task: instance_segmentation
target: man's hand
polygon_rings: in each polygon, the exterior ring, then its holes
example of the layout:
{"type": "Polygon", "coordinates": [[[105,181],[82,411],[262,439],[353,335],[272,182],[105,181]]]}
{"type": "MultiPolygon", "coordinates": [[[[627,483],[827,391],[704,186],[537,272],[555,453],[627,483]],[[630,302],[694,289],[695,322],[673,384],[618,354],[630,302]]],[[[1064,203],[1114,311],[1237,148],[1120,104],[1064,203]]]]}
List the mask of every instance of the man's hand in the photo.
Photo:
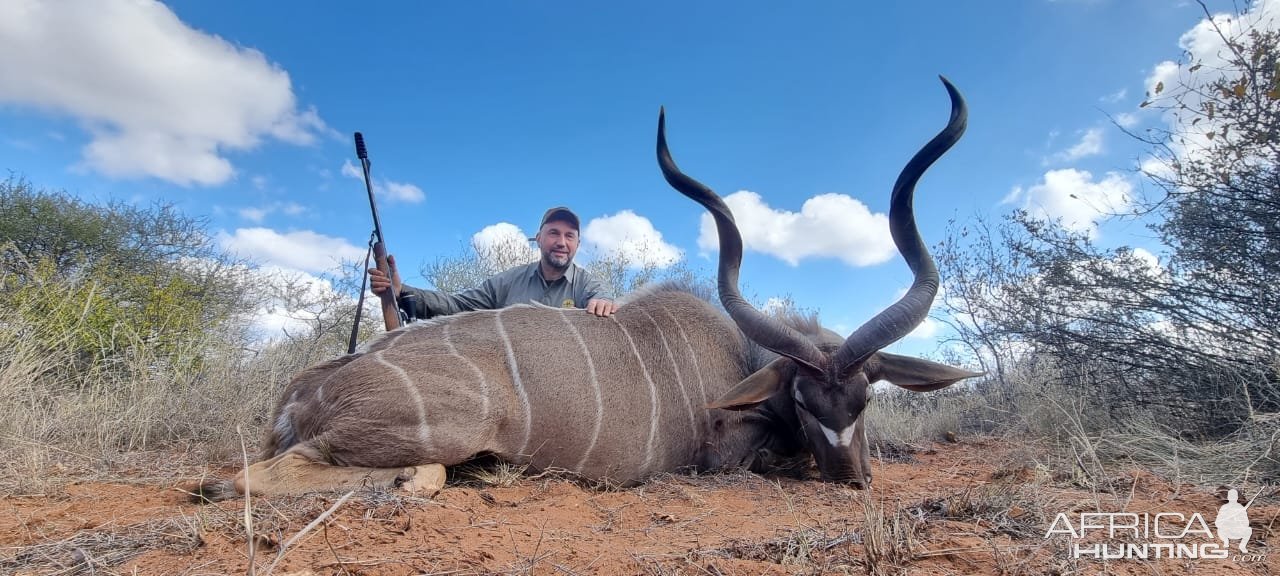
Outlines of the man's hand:
{"type": "Polygon", "coordinates": [[[587,312],[601,317],[608,317],[618,310],[618,306],[614,301],[606,299],[592,299],[587,302],[586,309],[587,312]]]}
{"type": "Polygon", "coordinates": [[[391,279],[388,279],[387,275],[376,268],[369,268],[368,271],[370,282],[370,287],[373,293],[381,298],[394,281],[395,289],[395,293],[398,294],[402,292],[402,286],[401,279],[396,266],[394,256],[388,254],[388,266],[391,272],[391,279]]]}

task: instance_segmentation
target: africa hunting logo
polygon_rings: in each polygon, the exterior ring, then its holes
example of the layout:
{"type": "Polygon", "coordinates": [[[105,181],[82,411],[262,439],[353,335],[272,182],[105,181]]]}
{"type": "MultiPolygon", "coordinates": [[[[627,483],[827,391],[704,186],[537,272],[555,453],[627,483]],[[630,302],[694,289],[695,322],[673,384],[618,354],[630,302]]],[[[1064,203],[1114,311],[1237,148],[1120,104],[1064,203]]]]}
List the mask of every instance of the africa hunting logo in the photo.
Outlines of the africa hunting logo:
{"type": "Polygon", "coordinates": [[[1232,489],[1228,493],[1228,502],[1222,505],[1214,517],[1213,525],[1217,532],[1212,531],[1204,516],[1197,512],[1189,516],[1180,512],[1132,513],[1081,512],[1074,516],[1059,512],[1045,535],[1045,539],[1062,534],[1072,539],[1070,553],[1073,558],[1090,558],[1102,560],[1137,559],[1231,559],[1243,562],[1263,561],[1263,554],[1250,554],[1247,547],[1253,531],[1249,524],[1247,509],[1252,503],[1240,504],[1238,490],[1232,489]],[[1233,542],[1238,553],[1233,552],[1233,542]]]}

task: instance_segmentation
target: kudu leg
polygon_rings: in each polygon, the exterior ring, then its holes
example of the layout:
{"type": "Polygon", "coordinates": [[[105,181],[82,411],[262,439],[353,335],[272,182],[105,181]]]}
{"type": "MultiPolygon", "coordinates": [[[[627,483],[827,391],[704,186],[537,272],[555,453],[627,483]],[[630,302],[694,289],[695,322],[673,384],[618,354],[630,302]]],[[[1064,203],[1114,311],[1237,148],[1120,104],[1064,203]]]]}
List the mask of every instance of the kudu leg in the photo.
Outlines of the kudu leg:
{"type": "Polygon", "coordinates": [[[339,491],[363,488],[399,488],[418,495],[429,497],[437,493],[444,485],[446,473],[444,465],[436,464],[391,468],[378,468],[337,466],[323,462],[307,448],[296,447],[283,454],[250,466],[236,477],[234,484],[237,493],[244,494],[247,480],[251,494],[272,495],[298,494],[316,491],[339,491]]]}

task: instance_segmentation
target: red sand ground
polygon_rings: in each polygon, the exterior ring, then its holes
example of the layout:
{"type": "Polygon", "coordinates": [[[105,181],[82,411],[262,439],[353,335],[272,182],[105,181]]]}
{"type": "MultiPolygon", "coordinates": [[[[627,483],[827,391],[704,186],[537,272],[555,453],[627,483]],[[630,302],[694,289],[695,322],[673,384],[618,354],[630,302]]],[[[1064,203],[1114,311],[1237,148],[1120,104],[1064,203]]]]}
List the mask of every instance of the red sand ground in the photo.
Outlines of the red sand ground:
{"type": "MultiPolygon", "coordinates": [[[[1162,561],[1070,559],[1068,536],[1043,536],[1057,512],[1199,512],[1211,525],[1222,498],[1213,489],[1174,485],[1141,471],[1118,476],[1105,493],[1081,488],[1036,466],[1027,449],[985,440],[935,446],[903,462],[876,462],[874,487],[866,492],[810,480],[738,474],[699,477],[669,476],[632,489],[599,489],[560,478],[521,478],[504,487],[471,482],[453,483],[432,500],[391,493],[358,493],[286,549],[283,559],[268,573],[284,544],[343,496],[338,494],[252,499],[257,574],[939,574],[1156,574],[1280,574],[1280,552],[1267,546],[1280,528],[1280,506],[1274,494],[1264,495],[1248,510],[1254,532],[1249,557],[1162,561]]],[[[76,483],[49,494],[0,498],[0,574],[250,574],[242,499],[201,507],[173,488],[123,479],[118,483],[76,483]]]]}

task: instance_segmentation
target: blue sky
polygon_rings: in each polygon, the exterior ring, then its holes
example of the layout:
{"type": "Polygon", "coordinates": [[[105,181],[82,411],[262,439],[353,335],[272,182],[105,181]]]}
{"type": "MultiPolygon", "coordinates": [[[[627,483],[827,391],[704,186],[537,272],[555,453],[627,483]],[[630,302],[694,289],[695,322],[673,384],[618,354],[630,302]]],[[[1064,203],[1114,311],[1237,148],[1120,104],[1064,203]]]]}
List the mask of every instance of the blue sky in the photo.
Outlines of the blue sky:
{"type": "MultiPolygon", "coordinates": [[[[1138,107],[1163,62],[1180,58],[1179,40],[1204,18],[1196,3],[1144,0],[869,3],[837,2],[385,2],[361,4],[329,2],[10,0],[0,6],[0,169],[85,198],[173,202],[190,215],[207,217],[225,247],[268,266],[321,276],[341,257],[362,257],[370,223],[363,185],[356,177],[351,132],[362,131],[367,139],[387,241],[411,284],[419,265],[515,227],[531,236],[545,207],[565,203],[584,219],[584,241],[603,241],[602,250],[624,250],[642,238],[664,264],[679,258],[710,275],[714,246],[705,240],[701,208],[669,189],[657,170],[653,149],[658,108],[666,105],[671,148],[682,169],[730,198],[749,245],[742,280],[758,299],[789,295],[837,329],[849,331],[896,297],[910,281],[906,267],[883,241],[890,187],[906,160],[945,123],[949,108],[938,74],[952,79],[970,103],[969,133],[924,179],[916,194],[920,225],[929,244],[942,240],[948,219],[1000,215],[1018,206],[1069,219],[1107,245],[1148,245],[1146,230],[1136,224],[1091,228],[1096,206],[1125,201],[1145,186],[1134,172],[1144,150],[1112,125],[1112,118],[1137,130],[1164,120],[1138,107]]],[[[928,327],[896,349],[927,352],[937,337],[928,327]]],[[[1231,10],[1229,2],[1208,2],[1213,11],[1231,10]]]]}

